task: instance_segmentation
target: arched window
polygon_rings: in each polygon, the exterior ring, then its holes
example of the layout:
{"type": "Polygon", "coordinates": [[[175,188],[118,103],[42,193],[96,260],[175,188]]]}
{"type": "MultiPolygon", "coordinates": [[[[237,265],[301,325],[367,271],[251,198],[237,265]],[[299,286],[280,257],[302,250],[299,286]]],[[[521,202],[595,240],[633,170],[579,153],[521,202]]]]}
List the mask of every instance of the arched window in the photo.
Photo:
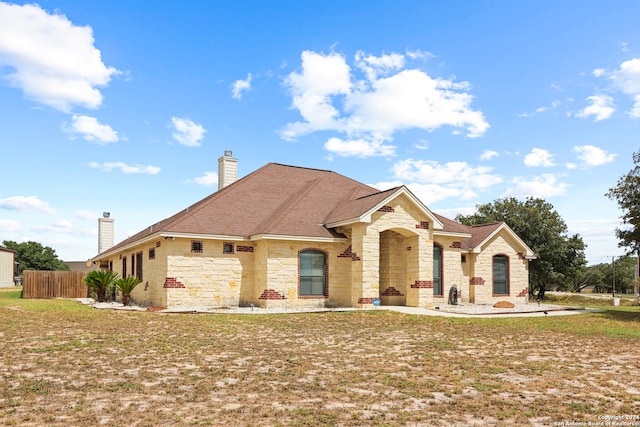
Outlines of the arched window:
{"type": "Polygon", "coordinates": [[[493,258],[493,295],[509,295],[509,257],[502,255],[495,255],[493,258]]]}
{"type": "Polygon", "coordinates": [[[434,243],[433,250],[433,292],[434,296],[443,296],[443,276],[442,272],[443,268],[442,255],[442,247],[434,243]]]}
{"type": "Polygon", "coordinates": [[[326,254],[318,250],[304,250],[299,253],[299,295],[305,297],[319,297],[328,296],[327,288],[326,267],[326,254]]]}

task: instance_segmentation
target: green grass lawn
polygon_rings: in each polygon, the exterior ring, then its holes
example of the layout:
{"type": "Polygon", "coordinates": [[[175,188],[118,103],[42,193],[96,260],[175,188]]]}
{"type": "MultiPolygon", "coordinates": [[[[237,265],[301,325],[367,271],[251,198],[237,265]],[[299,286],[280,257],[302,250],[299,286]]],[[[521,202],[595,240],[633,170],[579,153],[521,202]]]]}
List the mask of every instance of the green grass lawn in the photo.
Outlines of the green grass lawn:
{"type": "Polygon", "coordinates": [[[0,425],[109,425],[167,426],[172,425],[346,425],[489,425],[549,425],[569,421],[599,422],[599,415],[640,415],[640,346],[640,310],[636,307],[609,307],[602,313],[526,318],[453,318],[407,315],[386,311],[273,315],[194,314],[167,314],[100,310],[67,300],[22,300],[16,290],[0,291],[0,425]]]}

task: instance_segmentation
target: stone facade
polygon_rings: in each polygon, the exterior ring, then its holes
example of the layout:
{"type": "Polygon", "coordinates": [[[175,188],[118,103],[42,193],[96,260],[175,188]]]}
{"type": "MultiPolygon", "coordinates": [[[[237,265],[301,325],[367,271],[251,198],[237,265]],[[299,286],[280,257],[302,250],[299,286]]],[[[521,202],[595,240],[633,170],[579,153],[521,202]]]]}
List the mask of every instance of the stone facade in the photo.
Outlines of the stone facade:
{"type": "Polygon", "coordinates": [[[486,303],[498,300],[505,300],[513,302],[521,302],[525,301],[528,295],[528,260],[522,254],[516,250],[518,246],[514,239],[504,233],[494,237],[483,246],[481,253],[475,255],[473,276],[469,280],[469,285],[474,299],[470,302],[479,303],[486,303]],[[493,257],[496,255],[503,255],[508,258],[509,274],[509,291],[507,295],[494,295],[493,290],[493,257]]]}
{"type": "Polygon", "coordinates": [[[120,275],[142,275],[142,283],[133,291],[132,300],[138,304],[167,307],[186,306],[225,307],[254,305],[261,307],[322,307],[331,306],[354,307],[371,307],[377,298],[384,305],[404,305],[418,307],[430,307],[447,303],[450,289],[455,285],[462,302],[486,303],[503,299],[515,302],[526,297],[528,285],[528,260],[519,254],[521,244],[505,230],[486,241],[478,254],[463,250],[459,236],[433,232],[436,227],[435,219],[405,193],[401,193],[361,219],[334,228],[342,236],[333,239],[291,238],[268,236],[254,239],[170,237],[160,237],[121,249],[106,259],[120,275]],[[326,288],[324,295],[300,296],[300,254],[306,250],[326,255],[326,288]],[[492,261],[496,253],[509,258],[509,295],[492,295],[492,261]],[[442,248],[442,295],[434,296],[433,267],[434,244],[442,248]]]}

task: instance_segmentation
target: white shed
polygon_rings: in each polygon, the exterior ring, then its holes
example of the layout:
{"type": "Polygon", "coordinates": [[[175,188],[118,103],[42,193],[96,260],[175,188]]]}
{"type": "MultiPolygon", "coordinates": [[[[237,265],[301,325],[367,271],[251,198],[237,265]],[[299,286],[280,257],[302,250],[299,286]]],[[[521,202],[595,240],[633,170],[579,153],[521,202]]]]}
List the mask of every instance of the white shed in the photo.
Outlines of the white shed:
{"type": "Polygon", "coordinates": [[[15,258],[15,251],[8,249],[0,247],[0,287],[14,287],[15,258]]]}

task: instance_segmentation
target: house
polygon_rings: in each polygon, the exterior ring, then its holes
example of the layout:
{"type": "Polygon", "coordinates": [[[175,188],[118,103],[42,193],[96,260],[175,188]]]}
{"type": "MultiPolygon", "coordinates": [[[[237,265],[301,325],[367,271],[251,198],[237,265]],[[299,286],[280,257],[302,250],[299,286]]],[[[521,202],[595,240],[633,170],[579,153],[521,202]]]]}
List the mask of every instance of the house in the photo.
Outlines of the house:
{"type": "Polygon", "coordinates": [[[93,259],[100,267],[114,270],[122,276],[136,275],[142,282],[131,295],[135,303],[165,307],[203,306],[318,307],[371,307],[375,304],[426,307],[447,303],[451,292],[464,303],[491,303],[498,300],[525,301],[528,293],[528,264],[536,255],[505,223],[468,227],[431,212],[405,185],[382,191],[331,171],[269,163],[237,181],[237,161],[226,151],[219,161],[219,190],[180,212],[149,227],[102,252],[93,259]]]}
{"type": "Polygon", "coordinates": [[[0,247],[0,287],[15,287],[14,276],[16,267],[15,260],[15,251],[6,248],[0,247]]]}

